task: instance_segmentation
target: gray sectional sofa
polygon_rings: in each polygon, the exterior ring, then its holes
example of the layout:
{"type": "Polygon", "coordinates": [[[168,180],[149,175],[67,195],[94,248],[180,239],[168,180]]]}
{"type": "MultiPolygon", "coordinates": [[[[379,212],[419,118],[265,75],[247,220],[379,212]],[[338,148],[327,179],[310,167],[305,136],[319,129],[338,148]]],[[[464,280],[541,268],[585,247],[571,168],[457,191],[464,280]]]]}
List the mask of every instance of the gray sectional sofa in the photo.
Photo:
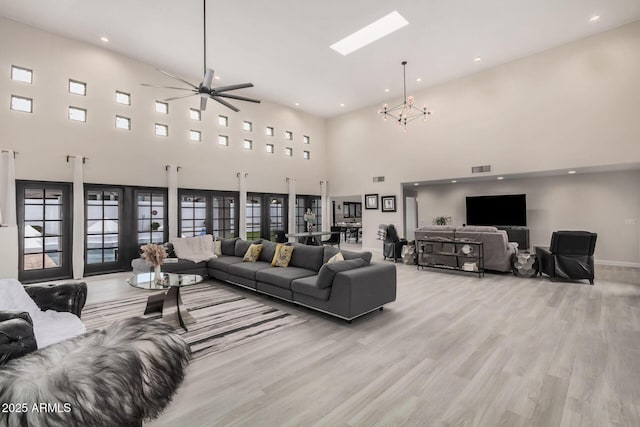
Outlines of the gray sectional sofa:
{"type": "Polygon", "coordinates": [[[166,272],[189,273],[207,276],[324,312],[349,321],[382,307],[396,299],[396,270],[395,265],[370,263],[372,254],[368,252],[354,252],[341,250],[328,246],[311,246],[293,243],[294,250],[288,267],[272,267],[271,263],[276,249],[276,243],[265,240],[256,242],[252,242],[239,239],[222,239],[221,244],[222,256],[198,263],[182,260],[175,263],[165,263],[161,269],[166,272]],[[251,243],[263,243],[263,249],[257,262],[243,262],[243,257],[251,243]],[[345,261],[327,264],[328,259],[341,251],[345,261]]]}

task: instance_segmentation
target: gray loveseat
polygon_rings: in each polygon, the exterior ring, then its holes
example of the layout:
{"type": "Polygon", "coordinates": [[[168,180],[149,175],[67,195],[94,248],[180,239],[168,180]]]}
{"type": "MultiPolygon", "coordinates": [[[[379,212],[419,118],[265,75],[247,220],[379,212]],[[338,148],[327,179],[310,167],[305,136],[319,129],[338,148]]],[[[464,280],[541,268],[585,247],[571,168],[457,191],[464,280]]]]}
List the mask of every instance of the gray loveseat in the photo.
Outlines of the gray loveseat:
{"type": "Polygon", "coordinates": [[[222,255],[204,262],[196,263],[184,260],[163,265],[162,270],[167,272],[199,274],[220,280],[330,314],[349,321],[382,307],[396,299],[396,269],[394,265],[371,263],[372,253],[347,251],[328,246],[311,246],[293,243],[294,250],[288,267],[271,267],[276,248],[276,243],[265,240],[254,242],[237,239],[222,239],[221,244],[222,255]],[[243,262],[243,257],[251,243],[263,243],[263,249],[257,262],[243,262]],[[328,259],[341,251],[345,260],[327,265],[328,259]]]}

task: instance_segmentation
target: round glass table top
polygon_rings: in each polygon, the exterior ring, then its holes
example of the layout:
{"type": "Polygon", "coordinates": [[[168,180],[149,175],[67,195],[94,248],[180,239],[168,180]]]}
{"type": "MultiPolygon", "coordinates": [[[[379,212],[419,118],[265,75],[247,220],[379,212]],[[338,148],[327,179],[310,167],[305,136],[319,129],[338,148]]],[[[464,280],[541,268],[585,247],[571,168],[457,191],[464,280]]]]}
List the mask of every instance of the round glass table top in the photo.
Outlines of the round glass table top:
{"type": "Polygon", "coordinates": [[[165,290],[170,287],[179,287],[193,285],[201,282],[204,280],[202,276],[193,274],[161,273],[161,281],[158,283],[155,282],[155,274],[153,272],[134,275],[126,280],[128,284],[133,287],[149,290],[165,290]]]}

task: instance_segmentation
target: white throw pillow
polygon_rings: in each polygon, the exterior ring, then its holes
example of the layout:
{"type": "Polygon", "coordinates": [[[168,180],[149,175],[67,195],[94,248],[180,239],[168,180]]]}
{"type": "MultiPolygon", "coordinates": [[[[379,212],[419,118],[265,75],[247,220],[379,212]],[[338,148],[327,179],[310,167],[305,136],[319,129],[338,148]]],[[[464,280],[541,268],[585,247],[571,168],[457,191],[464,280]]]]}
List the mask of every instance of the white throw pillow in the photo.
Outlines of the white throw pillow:
{"type": "Polygon", "coordinates": [[[342,253],[340,252],[337,253],[337,254],[328,259],[327,264],[331,264],[335,262],[342,261],[344,261],[344,257],[342,253]]]}

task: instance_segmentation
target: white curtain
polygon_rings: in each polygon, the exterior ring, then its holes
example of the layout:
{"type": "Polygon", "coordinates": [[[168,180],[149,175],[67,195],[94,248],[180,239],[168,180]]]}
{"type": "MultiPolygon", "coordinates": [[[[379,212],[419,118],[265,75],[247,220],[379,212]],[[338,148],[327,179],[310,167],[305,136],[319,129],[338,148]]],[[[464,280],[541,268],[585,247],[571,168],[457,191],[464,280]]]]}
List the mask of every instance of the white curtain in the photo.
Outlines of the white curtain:
{"type": "MultiPolygon", "coordinates": [[[[296,199],[295,178],[287,178],[289,194],[288,213],[288,219],[289,217],[288,226],[288,233],[291,234],[296,233],[296,199]]],[[[295,241],[292,237],[291,241],[295,241]]]]}
{"type": "Polygon", "coordinates": [[[2,213],[2,224],[9,226],[16,226],[16,200],[15,177],[15,154],[13,150],[5,150],[1,152],[0,171],[0,210],[2,213]]]}
{"type": "Polygon", "coordinates": [[[73,277],[78,280],[83,278],[85,261],[84,256],[85,230],[84,226],[85,222],[84,195],[84,178],[83,174],[84,164],[84,160],[82,156],[72,156],[74,169],[73,178],[73,234],[72,251],[73,277]]]}
{"type": "Polygon", "coordinates": [[[240,172],[237,175],[239,183],[238,182],[239,188],[239,237],[246,240],[246,218],[247,196],[247,190],[246,179],[248,174],[240,172]]]}
{"type": "Polygon", "coordinates": [[[322,230],[326,231],[330,231],[331,217],[330,219],[331,212],[329,208],[329,201],[327,195],[327,181],[320,181],[321,189],[321,199],[322,221],[322,230]]]}
{"type": "Polygon", "coordinates": [[[169,229],[169,238],[178,237],[178,219],[180,206],[178,200],[178,167],[173,165],[167,165],[166,169],[168,177],[168,201],[169,223],[168,225],[169,229]]]}

